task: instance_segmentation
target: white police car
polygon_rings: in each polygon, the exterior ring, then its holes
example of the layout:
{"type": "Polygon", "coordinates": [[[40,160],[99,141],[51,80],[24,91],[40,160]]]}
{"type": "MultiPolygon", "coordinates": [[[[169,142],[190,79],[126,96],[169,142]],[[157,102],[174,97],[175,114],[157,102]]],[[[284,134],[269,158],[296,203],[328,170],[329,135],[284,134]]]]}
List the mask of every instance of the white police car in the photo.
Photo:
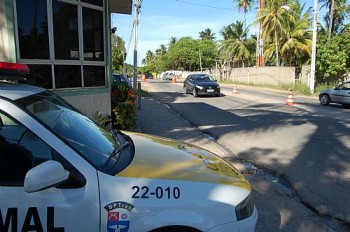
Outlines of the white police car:
{"type": "MultiPolygon", "coordinates": [[[[251,187],[244,177],[228,164],[210,152],[197,147],[172,140],[132,132],[108,131],[80,113],[59,97],[50,91],[37,87],[0,81],[0,231],[45,231],[56,232],[73,231],[203,231],[221,232],[230,231],[254,231],[257,220],[257,212],[251,197],[251,187]]],[[[22,69],[8,65],[8,69],[22,69]]]]}

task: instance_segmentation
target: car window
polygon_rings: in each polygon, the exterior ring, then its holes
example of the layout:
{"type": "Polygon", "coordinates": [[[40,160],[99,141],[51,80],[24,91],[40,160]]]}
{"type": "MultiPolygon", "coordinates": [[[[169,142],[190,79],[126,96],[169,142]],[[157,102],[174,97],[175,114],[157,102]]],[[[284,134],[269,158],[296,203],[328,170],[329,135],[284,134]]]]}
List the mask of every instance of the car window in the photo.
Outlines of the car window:
{"type": "Polygon", "coordinates": [[[350,90],[350,83],[345,83],[343,84],[341,89],[346,90],[350,90]]]}
{"type": "Polygon", "coordinates": [[[121,83],[121,79],[119,75],[113,74],[113,78],[116,84],[120,84],[121,83]]]}
{"type": "Polygon", "coordinates": [[[38,120],[54,132],[77,151],[80,155],[91,163],[95,167],[100,170],[102,170],[108,157],[121,145],[116,143],[112,134],[104,128],[97,124],[87,117],[79,112],[58,96],[48,91],[43,93],[42,93],[18,100],[17,103],[34,115],[38,120]]]}
{"type": "Polygon", "coordinates": [[[207,75],[197,75],[196,77],[195,75],[195,80],[199,82],[209,82],[214,80],[209,76],[207,75]]]}
{"type": "Polygon", "coordinates": [[[45,161],[52,159],[52,152],[50,147],[28,129],[1,111],[0,112],[0,185],[17,186],[23,186],[24,179],[27,172],[34,167],[45,161]]]}

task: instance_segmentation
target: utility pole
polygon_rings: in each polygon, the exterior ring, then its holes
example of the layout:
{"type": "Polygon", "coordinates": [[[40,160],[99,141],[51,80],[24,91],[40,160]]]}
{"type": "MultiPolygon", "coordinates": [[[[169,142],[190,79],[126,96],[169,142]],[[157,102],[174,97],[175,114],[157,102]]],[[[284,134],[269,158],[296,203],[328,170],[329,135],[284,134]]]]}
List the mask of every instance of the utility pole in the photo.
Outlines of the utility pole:
{"type": "Polygon", "coordinates": [[[318,0],[314,0],[314,7],[313,26],[312,45],[311,64],[310,77],[309,84],[310,92],[313,93],[314,93],[315,81],[315,73],[316,55],[316,48],[317,34],[318,8],[318,0]]]}
{"type": "MultiPolygon", "coordinates": [[[[258,28],[257,39],[256,57],[256,65],[257,67],[261,67],[264,66],[263,48],[262,30],[262,22],[259,22],[258,28]]],[[[258,0],[259,11],[263,9],[265,6],[265,0],[258,0]]]]}
{"type": "Polygon", "coordinates": [[[133,80],[133,88],[136,93],[137,90],[137,59],[138,41],[138,32],[139,16],[141,5],[142,0],[134,0],[135,13],[134,20],[134,61],[133,80]]]}

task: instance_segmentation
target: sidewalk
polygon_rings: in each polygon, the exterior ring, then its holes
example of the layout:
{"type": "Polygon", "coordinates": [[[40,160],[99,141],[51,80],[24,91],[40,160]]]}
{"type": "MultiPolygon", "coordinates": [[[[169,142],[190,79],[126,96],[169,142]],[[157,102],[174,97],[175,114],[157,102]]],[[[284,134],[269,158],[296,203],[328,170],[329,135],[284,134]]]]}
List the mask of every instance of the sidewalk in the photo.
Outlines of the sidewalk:
{"type": "MultiPolygon", "coordinates": [[[[137,127],[140,132],[154,135],[178,140],[201,147],[214,153],[221,157],[225,157],[229,156],[228,152],[224,149],[218,144],[210,139],[210,137],[204,134],[197,128],[193,126],[174,111],[169,107],[165,105],[150,97],[143,97],[141,101],[141,109],[137,109],[137,127]]],[[[233,164],[239,171],[244,172],[245,170],[244,165],[238,162],[233,164]]]]}

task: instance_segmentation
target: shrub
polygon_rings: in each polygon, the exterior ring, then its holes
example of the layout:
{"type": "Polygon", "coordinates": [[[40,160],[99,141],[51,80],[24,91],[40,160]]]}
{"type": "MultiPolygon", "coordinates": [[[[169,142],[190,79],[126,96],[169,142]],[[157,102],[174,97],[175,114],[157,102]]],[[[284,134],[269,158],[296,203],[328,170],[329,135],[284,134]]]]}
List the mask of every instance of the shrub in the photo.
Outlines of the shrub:
{"type": "Polygon", "coordinates": [[[132,88],[128,86],[124,85],[112,85],[111,95],[112,117],[112,127],[118,129],[129,130],[133,130],[135,124],[136,116],[136,95],[132,88]]]}
{"type": "Polygon", "coordinates": [[[97,111],[95,111],[94,113],[93,111],[92,118],[93,120],[98,123],[104,126],[108,126],[108,125],[110,122],[110,118],[108,116],[104,116],[101,112],[97,111]]]}

